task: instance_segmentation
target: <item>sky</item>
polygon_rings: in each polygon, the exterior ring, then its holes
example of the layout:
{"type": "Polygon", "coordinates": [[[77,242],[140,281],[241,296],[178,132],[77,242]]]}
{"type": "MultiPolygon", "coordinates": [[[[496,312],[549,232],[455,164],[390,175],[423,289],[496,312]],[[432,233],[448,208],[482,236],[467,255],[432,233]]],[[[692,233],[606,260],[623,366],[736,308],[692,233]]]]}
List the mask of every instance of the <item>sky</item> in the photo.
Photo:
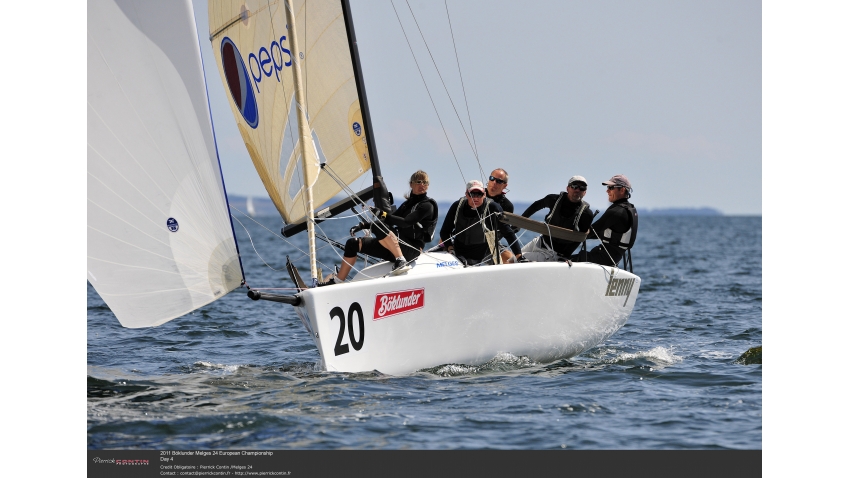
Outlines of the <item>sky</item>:
{"type": "MultiPolygon", "coordinates": [[[[617,173],[627,175],[634,188],[632,201],[639,208],[711,207],[731,215],[762,214],[762,51],[761,2],[749,0],[699,2],[602,0],[593,2],[533,0],[520,4],[500,0],[439,2],[351,0],[351,5],[378,154],[386,185],[399,197],[406,189],[410,174],[421,168],[431,175],[430,195],[439,201],[452,201],[463,195],[465,179],[485,179],[494,168],[505,168],[510,176],[508,197],[514,202],[530,202],[565,189],[569,177],[582,174],[590,184],[586,199],[594,208],[605,209],[608,200],[601,183],[617,173]]],[[[237,130],[206,34],[209,30],[206,1],[194,3],[222,168],[229,195],[267,196],[237,130]]],[[[355,191],[371,183],[368,174],[355,185],[355,191]]]]}

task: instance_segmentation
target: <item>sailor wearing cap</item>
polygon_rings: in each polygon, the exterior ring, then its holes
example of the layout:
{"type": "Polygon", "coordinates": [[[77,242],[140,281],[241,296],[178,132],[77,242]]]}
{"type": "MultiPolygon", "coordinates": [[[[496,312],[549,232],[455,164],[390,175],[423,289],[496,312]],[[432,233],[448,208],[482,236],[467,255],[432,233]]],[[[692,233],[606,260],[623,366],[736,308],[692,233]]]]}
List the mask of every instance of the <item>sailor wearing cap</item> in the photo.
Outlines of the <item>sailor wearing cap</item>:
{"type": "Polygon", "coordinates": [[[608,200],[612,203],[599,219],[592,225],[587,239],[600,239],[602,243],[587,252],[583,251],[571,257],[573,262],[592,262],[612,266],[618,263],[623,256],[628,252],[626,265],[631,269],[631,261],[630,250],[635,243],[638,227],[638,214],[634,206],[628,200],[631,196],[632,187],[628,178],[624,175],[618,174],[601,184],[607,187],[608,200]]]}
{"type": "Polygon", "coordinates": [[[514,231],[507,225],[498,220],[503,211],[500,205],[486,196],[486,189],[481,181],[471,180],[466,183],[465,195],[451,205],[447,213],[440,231],[441,245],[454,254],[468,265],[477,264],[483,262],[500,263],[499,244],[500,235],[506,238],[515,256],[521,253],[514,231]]]}
{"type": "MultiPolygon", "coordinates": [[[[551,225],[579,232],[587,232],[593,218],[588,203],[583,200],[587,189],[587,180],[582,176],[577,175],[570,178],[565,191],[558,194],[550,194],[541,199],[534,202],[521,214],[525,217],[529,217],[544,207],[550,209],[543,222],[551,225]]],[[[567,259],[581,243],[551,237],[544,234],[533,239],[522,248],[523,258],[532,261],[554,261],[567,259]]]]}

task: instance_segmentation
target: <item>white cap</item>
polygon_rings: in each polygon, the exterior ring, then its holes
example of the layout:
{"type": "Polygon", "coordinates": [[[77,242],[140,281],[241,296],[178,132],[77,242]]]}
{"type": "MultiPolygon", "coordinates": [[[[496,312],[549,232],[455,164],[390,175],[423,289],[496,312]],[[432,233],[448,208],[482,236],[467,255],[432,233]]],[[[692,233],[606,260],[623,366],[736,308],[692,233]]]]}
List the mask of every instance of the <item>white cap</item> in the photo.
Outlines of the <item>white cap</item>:
{"type": "Polygon", "coordinates": [[[574,183],[575,182],[579,182],[584,183],[585,186],[589,185],[588,184],[587,180],[582,176],[578,175],[575,175],[570,178],[568,182],[568,186],[574,183]]]}
{"type": "Polygon", "coordinates": [[[467,191],[478,190],[482,192],[486,191],[481,181],[475,180],[471,180],[466,183],[466,189],[467,191]]]}

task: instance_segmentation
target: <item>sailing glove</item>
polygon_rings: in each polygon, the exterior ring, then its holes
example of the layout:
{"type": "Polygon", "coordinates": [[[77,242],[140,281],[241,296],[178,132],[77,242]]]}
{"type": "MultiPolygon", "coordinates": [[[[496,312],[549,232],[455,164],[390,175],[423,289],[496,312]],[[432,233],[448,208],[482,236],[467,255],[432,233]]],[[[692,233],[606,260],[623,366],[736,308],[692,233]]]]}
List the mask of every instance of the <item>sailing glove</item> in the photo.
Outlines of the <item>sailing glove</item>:
{"type": "Polygon", "coordinates": [[[369,224],[361,222],[356,225],[350,228],[350,234],[353,238],[355,235],[355,233],[364,229],[368,229],[371,225],[369,224]]]}
{"type": "Polygon", "coordinates": [[[381,219],[385,219],[387,215],[388,214],[384,211],[375,207],[370,207],[371,210],[374,215],[381,219]]]}

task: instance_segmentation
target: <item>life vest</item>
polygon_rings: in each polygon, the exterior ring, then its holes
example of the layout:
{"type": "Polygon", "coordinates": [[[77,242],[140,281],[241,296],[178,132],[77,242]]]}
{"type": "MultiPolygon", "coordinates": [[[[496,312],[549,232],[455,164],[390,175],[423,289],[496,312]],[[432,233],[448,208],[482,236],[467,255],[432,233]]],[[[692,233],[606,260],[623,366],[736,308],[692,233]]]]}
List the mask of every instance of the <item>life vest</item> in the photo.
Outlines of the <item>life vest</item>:
{"type": "Polygon", "coordinates": [[[454,230],[456,235],[453,241],[455,244],[459,243],[465,245],[475,245],[487,242],[485,233],[493,231],[489,227],[489,220],[480,221],[481,217],[486,216],[489,212],[489,206],[494,200],[485,197],[484,206],[481,216],[477,215],[471,217],[467,217],[461,214],[461,209],[468,204],[465,196],[459,200],[454,220],[454,230]]]}
{"type": "MultiPolygon", "coordinates": [[[[589,208],[589,204],[583,200],[581,201],[581,205],[576,209],[573,215],[565,217],[560,214],[563,199],[568,196],[566,192],[561,192],[554,206],[544,220],[547,224],[575,231],[579,231],[579,222],[584,211],[589,208]]],[[[569,241],[555,240],[562,242],[567,242],[569,241]]]]}
{"type": "MultiPolygon", "coordinates": [[[[412,214],[423,202],[429,202],[432,206],[432,216],[412,226],[404,228],[400,228],[399,232],[415,240],[421,241],[426,244],[432,241],[438,220],[438,206],[435,200],[426,196],[412,206],[405,216],[412,214]]],[[[406,207],[404,203],[400,208],[406,207]]]]}
{"type": "Polygon", "coordinates": [[[490,205],[496,202],[493,199],[485,197],[483,204],[483,211],[480,216],[476,215],[471,218],[465,216],[461,214],[461,208],[468,204],[465,196],[459,200],[454,222],[454,231],[465,231],[456,235],[454,241],[456,246],[459,244],[467,246],[486,244],[490,252],[490,260],[494,264],[501,264],[501,259],[499,249],[499,237],[497,230],[490,228],[491,221],[488,219],[480,220],[490,214],[490,205]]]}
{"type": "Polygon", "coordinates": [[[621,202],[610,207],[622,207],[627,211],[631,219],[631,227],[626,231],[622,233],[615,233],[609,228],[604,230],[600,241],[606,244],[614,244],[623,250],[629,250],[634,246],[638,229],[638,214],[634,206],[628,202],[621,202]]]}

